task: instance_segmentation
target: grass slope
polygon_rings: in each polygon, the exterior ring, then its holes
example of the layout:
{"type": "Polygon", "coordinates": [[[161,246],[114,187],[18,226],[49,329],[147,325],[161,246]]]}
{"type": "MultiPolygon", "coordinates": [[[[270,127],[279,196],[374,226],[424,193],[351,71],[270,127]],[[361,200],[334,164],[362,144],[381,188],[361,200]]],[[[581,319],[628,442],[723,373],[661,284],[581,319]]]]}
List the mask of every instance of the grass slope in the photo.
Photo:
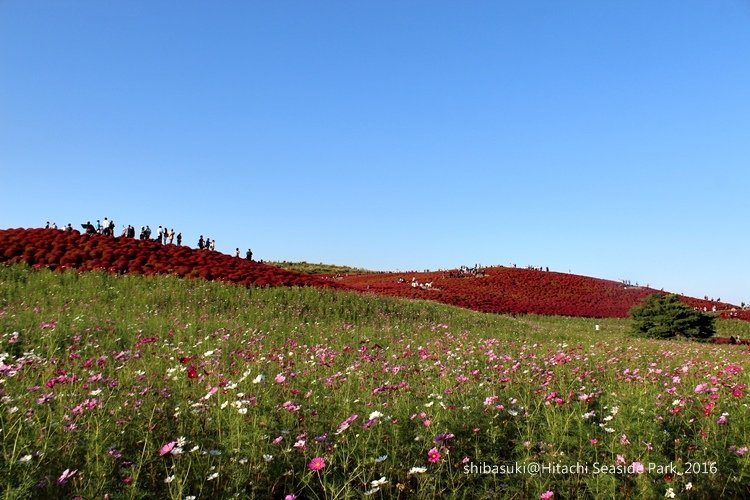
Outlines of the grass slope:
{"type": "MultiPolygon", "coordinates": [[[[671,490],[700,497],[748,495],[747,350],[742,347],[630,339],[627,320],[488,315],[426,301],[408,301],[314,288],[252,288],[166,276],[120,276],[104,272],[53,272],[16,265],[0,267],[0,490],[5,498],[102,498],[259,497],[344,498],[408,496],[412,498],[536,498],[550,490],[559,498],[662,497],[671,490]],[[589,470],[573,474],[466,474],[465,466],[528,463],[586,464],[589,470]],[[664,473],[594,473],[594,465],[674,464],[680,474],[666,479],[664,473]],[[316,472],[309,467],[315,457],[327,464],[316,472]]],[[[749,323],[719,321],[720,334],[748,336],[749,323]]]]}
{"type": "Polygon", "coordinates": [[[369,274],[375,272],[370,270],[348,266],[319,263],[309,263],[304,261],[300,262],[289,262],[285,261],[277,262],[271,261],[266,263],[286,270],[305,274],[322,275],[361,274],[369,274]]]}

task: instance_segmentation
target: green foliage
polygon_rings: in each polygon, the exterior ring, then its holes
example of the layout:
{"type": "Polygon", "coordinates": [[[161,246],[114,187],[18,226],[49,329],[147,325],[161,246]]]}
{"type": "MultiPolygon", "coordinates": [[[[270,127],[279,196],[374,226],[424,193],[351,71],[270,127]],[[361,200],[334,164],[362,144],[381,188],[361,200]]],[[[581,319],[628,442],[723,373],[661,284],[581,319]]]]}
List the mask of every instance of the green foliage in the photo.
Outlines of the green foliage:
{"type": "Polygon", "coordinates": [[[696,310],[682,303],[676,295],[653,294],[645,299],[641,305],[633,307],[630,311],[630,315],[633,321],[634,334],[651,338],[671,338],[677,336],[683,336],[690,339],[700,340],[712,337],[716,331],[713,317],[696,310]]]}
{"type": "Polygon", "coordinates": [[[291,262],[283,261],[279,262],[271,261],[265,263],[291,271],[314,275],[321,274],[369,274],[375,272],[367,269],[346,266],[320,263],[309,263],[304,261],[300,262],[291,262]]]}
{"type": "MultiPolygon", "coordinates": [[[[311,288],[254,288],[164,276],[117,276],[102,272],[53,272],[21,265],[0,266],[0,498],[281,498],[292,493],[301,498],[364,498],[382,478],[386,482],[370,498],[536,498],[550,490],[556,498],[662,498],[677,495],[695,498],[745,498],[750,468],[746,385],[750,386],[746,350],[727,345],[645,339],[633,346],[629,320],[485,314],[435,303],[311,288]],[[588,467],[573,474],[467,473],[465,466],[532,463],[588,467]],[[669,482],[661,473],[597,473],[593,464],[612,467],[621,456],[630,464],[675,464],[677,471],[669,482]],[[317,473],[308,468],[311,458],[322,456],[328,465],[317,473]],[[676,404],[666,395],[665,387],[674,387],[682,394],[676,404]],[[443,457],[433,464],[427,454],[435,446],[443,457]],[[178,452],[161,453],[170,442],[178,452]],[[699,384],[709,384],[705,392],[694,392],[699,384]],[[341,423],[356,416],[347,430],[341,423]],[[68,470],[68,481],[57,481],[68,470]]],[[[718,320],[717,334],[750,337],[750,322],[718,320]]]]}

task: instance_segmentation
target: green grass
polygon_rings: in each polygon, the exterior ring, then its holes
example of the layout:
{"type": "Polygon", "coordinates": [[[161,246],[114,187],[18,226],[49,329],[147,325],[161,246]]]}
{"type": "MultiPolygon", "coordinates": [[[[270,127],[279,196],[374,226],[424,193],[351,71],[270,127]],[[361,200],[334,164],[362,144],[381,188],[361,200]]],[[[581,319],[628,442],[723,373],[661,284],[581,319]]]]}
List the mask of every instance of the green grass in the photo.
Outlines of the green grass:
{"type": "Polygon", "coordinates": [[[366,274],[376,272],[367,269],[338,265],[320,263],[294,262],[280,261],[282,262],[266,262],[268,264],[292,271],[308,274],[366,274]]]}
{"type": "MultiPolygon", "coordinates": [[[[370,482],[386,478],[371,497],[456,498],[536,498],[549,489],[559,498],[663,497],[671,490],[682,496],[739,498],[747,494],[750,421],[747,404],[747,348],[631,338],[629,320],[482,314],[445,305],[307,288],[249,288],[169,277],[116,276],[103,273],[33,271],[23,265],[0,268],[0,367],[0,494],[4,498],[101,498],[274,497],[294,493],[303,498],[358,498],[375,489],[370,482]],[[573,474],[465,474],[463,467],[472,464],[517,464],[586,464],[588,472],[573,474]],[[675,464],[679,474],[666,481],[663,474],[594,473],[593,464],[613,466],[622,463],[675,464]],[[181,453],[160,455],[159,448],[184,437],[181,453]],[[306,467],[313,457],[323,457],[328,465],[317,473],[306,467]],[[64,485],[56,482],[65,469],[77,471],[64,485]],[[434,447],[441,459],[430,464],[427,453],[434,447]],[[706,464],[706,472],[689,470],[690,464],[706,464]],[[440,443],[434,439],[445,432],[455,436],[440,443]],[[383,415],[363,426],[375,410],[383,415]],[[425,467],[426,472],[409,473],[413,467],[425,467]],[[705,382],[706,393],[693,390],[705,382]],[[357,414],[349,427],[341,424],[357,414]]],[[[718,321],[718,335],[750,338],[750,323],[718,321]]]]}

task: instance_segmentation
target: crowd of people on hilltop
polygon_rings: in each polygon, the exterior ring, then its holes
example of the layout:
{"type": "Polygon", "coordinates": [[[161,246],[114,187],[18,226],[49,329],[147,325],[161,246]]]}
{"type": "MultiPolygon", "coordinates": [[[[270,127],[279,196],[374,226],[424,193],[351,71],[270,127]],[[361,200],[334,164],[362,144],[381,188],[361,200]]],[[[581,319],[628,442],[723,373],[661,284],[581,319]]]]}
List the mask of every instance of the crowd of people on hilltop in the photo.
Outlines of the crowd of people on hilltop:
{"type": "MultiPolygon", "coordinates": [[[[50,223],[48,220],[45,227],[45,229],[59,229],[56,224],[57,223],[50,223]]],[[[72,223],[71,225],[70,223],[62,229],[65,231],[73,231],[72,223]]]]}
{"type": "Polygon", "coordinates": [[[467,266],[462,265],[459,269],[450,271],[448,274],[448,277],[453,278],[476,277],[485,277],[485,270],[479,264],[475,264],[473,267],[467,266]]]}
{"type": "MultiPolygon", "coordinates": [[[[182,245],[183,237],[181,232],[177,232],[172,228],[165,226],[158,226],[155,239],[151,237],[153,232],[149,225],[140,227],[139,240],[149,240],[158,242],[165,245],[172,244],[182,245]]],[[[81,226],[86,234],[98,234],[108,236],[115,236],[115,222],[107,217],[102,220],[97,220],[95,225],[88,221],[81,226]]],[[[209,238],[204,238],[202,234],[198,241],[198,249],[216,251],[216,241],[209,238]]],[[[119,237],[130,238],[135,238],[136,230],[134,226],[130,225],[124,225],[119,237]]],[[[44,229],[59,229],[56,223],[47,221],[44,229]]],[[[253,253],[249,248],[245,255],[246,260],[253,260],[253,253]]],[[[70,223],[62,229],[67,232],[75,230],[70,223]]],[[[238,247],[235,253],[235,257],[240,257],[240,252],[238,247]]]]}
{"type": "Polygon", "coordinates": [[[204,239],[203,235],[201,235],[198,241],[198,248],[201,249],[215,250],[215,240],[212,240],[209,238],[204,239]]]}

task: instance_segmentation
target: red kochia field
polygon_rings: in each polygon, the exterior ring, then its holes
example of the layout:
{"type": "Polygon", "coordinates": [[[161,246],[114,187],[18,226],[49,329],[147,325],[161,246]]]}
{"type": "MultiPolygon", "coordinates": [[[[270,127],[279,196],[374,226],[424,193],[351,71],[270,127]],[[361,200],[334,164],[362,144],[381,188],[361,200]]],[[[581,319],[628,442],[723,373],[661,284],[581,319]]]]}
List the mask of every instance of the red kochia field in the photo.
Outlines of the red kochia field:
{"type": "MultiPolygon", "coordinates": [[[[457,277],[445,272],[385,273],[320,277],[288,271],[277,267],[229,256],[219,252],[193,249],[187,246],[163,245],[156,242],[45,229],[0,229],[0,262],[25,262],[33,266],[55,269],[75,268],[82,271],[102,269],[117,273],[164,274],[258,286],[301,286],[332,287],[399,297],[431,300],[484,312],[499,313],[557,315],[591,317],[626,317],[630,308],[648,295],[660,292],[651,288],[626,286],[619,282],[563,273],[501,267],[488,268],[482,277],[471,276],[457,277]],[[421,285],[431,282],[431,287],[412,285],[412,277],[421,285]]],[[[682,296],[683,301],[693,307],[731,311],[733,305],[682,296]]],[[[735,317],[750,319],[749,311],[732,312],[735,317]]]]}
{"type": "Polygon", "coordinates": [[[0,262],[25,262],[36,267],[46,267],[57,270],[72,268],[83,271],[101,269],[116,273],[157,274],[172,274],[182,277],[231,282],[244,285],[271,286],[336,286],[317,277],[287,271],[277,267],[230,256],[214,251],[192,249],[186,246],[164,245],[154,241],[145,241],[129,238],[120,238],[98,235],[87,235],[74,231],[66,232],[61,230],[39,229],[9,229],[0,231],[0,262]]]}
{"type": "MultiPolygon", "coordinates": [[[[652,294],[661,292],[652,288],[627,286],[619,282],[563,273],[503,267],[486,268],[483,276],[452,277],[447,272],[393,273],[345,276],[338,282],[351,288],[394,296],[434,300],[483,312],[574,316],[589,317],[626,317],[630,308],[652,294]],[[421,285],[431,282],[431,287],[412,286],[412,277],[421,285]],[[404,282],[399,284],[399,278],[404,278],[404,282]]],[[[693,307],[706,308],[710,311],[714,305],[719,310],[731,310],[732,305],[682,296],[683,301],[693,307]]]]}

